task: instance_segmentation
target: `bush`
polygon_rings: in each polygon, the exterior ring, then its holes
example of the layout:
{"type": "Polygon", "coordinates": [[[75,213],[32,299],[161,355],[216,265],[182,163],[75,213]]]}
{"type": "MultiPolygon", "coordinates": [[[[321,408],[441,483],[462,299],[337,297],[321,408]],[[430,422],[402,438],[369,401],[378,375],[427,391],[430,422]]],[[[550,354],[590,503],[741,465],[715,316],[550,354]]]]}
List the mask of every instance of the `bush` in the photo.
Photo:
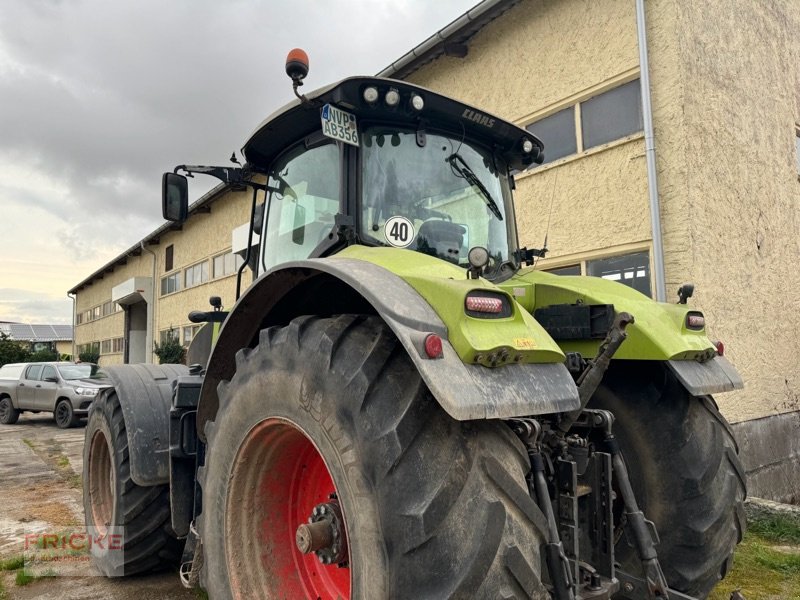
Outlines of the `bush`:
{"type": "Polygon", "coordinates": [[[10,338],[7,334],[0,332],[0,366],[10,363],[29,362],[30,353],[26,346],[21,343],[10,338]]]}
{"type": "Polygon", "coordinates": [[[80,362],[97,364],[100,356],[99,352],[93,351],[86,351],[79,354],[79,358],[80,362]]]}
{"type": "Polygon", "coordinates": [[[154,353],[158,356],[160,364],[183,364],[185,360],[186,350],[179,341],[175,332],[171,329],[165,341],[161,344],[157,343],[154,344],[154,353]]]}
{"type": "Polygon", "coordinates": [[[59,360],[59,354],[54,351],[45,349],[30,354],[25,362],[51,362],[59,360]]]}

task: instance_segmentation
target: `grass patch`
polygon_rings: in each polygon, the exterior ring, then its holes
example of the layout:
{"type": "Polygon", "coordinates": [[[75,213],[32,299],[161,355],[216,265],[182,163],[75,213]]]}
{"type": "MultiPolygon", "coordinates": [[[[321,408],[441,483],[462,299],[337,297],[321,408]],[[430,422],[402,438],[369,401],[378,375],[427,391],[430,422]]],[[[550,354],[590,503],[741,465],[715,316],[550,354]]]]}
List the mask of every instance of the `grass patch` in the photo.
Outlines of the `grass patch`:
{"type": "Polygon", "coordinates": [[[22,438],[22,442],[30,448],[33,449],[34,447],[32,440],[26,438],[22,438]]]}
{"type": "Polygon", "coordinates": [[[736,549],[733,568],[722,582],[720,582],[707,600],[728,600],[732,590],[739,589],[747,600],[800,600],[800,544],[799,530],[795,522],[781,517],[770,517],[748,524],[748,531],[743,541],[736,549]]]}
{"type": "Polygon", "coordinates": [[[58,467],[64,468],[69,467],[70,463],[68,457],[62,454],[57,458],[56,463],[58,467]]]}
{"type": "Polygon", "coordinates": [[[0,600],[7,600],[8,596],[4,585],[2,576],[0,576],[0,600]]]}
{"type": "Polygon", "coordinates": [[[25,586],[32,582],[38,578],[35,576],[29,575],[24,572],[25,571],[21,569],[16,572],[15,581],[16,585],[22,587],[20,586],[25,586]]]}
{"type": "Polygon", "coordinates": [[[0,571],[14,571],[24,566],[24,560],[23,556],[17,556],[0,561],[0,571]]]}
{"type": "Polygon", "coordinates": [[[759,536],[768,541],[786,544],[800,545],[800,524],[792,520],[778,516],[770,516],[748,521],[748,531],[759,536]]]}

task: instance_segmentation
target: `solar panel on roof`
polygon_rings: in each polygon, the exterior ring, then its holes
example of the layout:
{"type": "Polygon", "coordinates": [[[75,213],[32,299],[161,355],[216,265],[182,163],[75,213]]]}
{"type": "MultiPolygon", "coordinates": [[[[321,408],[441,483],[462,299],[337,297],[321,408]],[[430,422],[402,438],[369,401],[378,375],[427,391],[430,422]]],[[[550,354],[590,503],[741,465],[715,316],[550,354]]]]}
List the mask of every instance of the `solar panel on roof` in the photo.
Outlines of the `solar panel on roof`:
{"type": "Polygon", "coordinates": [[[12,338],[19,340],[27,340],[32,339],[33,335],[33,330],[29,325],[23,324],[10,324],[10,334],[12,338]]]}
{"type": "Polygon", "coordinates": [[[51,325],[31,325],[32,332],[35,339],[50,339],[54,337],[55,333],[51,325]]]}

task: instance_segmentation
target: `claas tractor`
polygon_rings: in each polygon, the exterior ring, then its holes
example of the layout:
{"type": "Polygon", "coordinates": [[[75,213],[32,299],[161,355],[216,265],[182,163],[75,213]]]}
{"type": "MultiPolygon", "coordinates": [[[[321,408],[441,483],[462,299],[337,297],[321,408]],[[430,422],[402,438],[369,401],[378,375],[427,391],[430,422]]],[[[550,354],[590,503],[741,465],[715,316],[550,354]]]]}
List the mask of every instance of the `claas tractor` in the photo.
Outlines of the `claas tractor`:
{"type": "Polygon", "coordinates": [[[194,311],[190,320],[205,323],[189,350],[189,365],[124,365],[105,369],[114,386],[94,403],[87,425],[83,484],[87,526],[103,535],[120,535],[119,549],[93,545],[93,562],[104,575],[119,577],[174,566],[185,585],[203,587],[211,599],[416,599],[428,598],[703,599],[726,573],[744,530],[745,479],[732,432],[711,396],[743,386],[739,375],[706,334],[704,314],[686,302],[688,287],[675,304],[659,303],[623,284],[599,278],[548,274],[531,266],[542,251],[519,246],[513,202],[514,174],[542,162],[545,150],[539,139],[508,121],[431,90],[391,79],[355,76],[306,94],[299,93],[309,67],[304,52],[294,50],[286,64],[297,98],[267,118],[244,144],[242,163],[219,167],[180,165],[162,178],[164,217],[177,223],[188,217],[187,176],[205,172],[234,189],[252,190],[250,237],[242,269],[253,269],[253,281],[229,310],[194,311]]]}

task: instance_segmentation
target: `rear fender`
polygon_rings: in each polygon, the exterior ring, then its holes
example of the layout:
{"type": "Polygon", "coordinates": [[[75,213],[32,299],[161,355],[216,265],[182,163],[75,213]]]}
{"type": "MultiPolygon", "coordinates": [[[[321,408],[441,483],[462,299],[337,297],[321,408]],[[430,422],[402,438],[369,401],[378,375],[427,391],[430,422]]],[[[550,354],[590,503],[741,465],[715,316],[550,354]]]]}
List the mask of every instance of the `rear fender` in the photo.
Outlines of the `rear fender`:
{"type": "MultiPolygon", "coordinates": [[[[743,383],[735,368],[724,357],[717,355],[717,349],[708,337],[705,329],[693,330],[687,328],[687,312],[699,312],[696,307],[680,304],[659,303],[626,285],[596,277],[572,276],[560,276],[540,271],[527,270],[511,280],[511,285],[527,284],[533,288],[531,293],[526,294],[526,308],[533,313],[536,309],[556,305],[584,305],[613,304],[616,313],[624,311],[633,315],[636,321],[626,329],[627,339],[614,356],[615,360],[648,360],[664,362],[691,394],[698,395],[725,392],[743,388],[743,383]]],[[[556,340],[564,352],[580,352],[585,357],[595,356],[602,339],[578,339],[574,340],[556,340]]]]}
{"type": "Polygon", "coordinates": [[[387,269],[364,260],[345,258],[327,258],[287,263],[261,276],[237,302],[223,326],[208,363],[199,403],[197,423],[198,435],[205,442],[204,424],[215,417],[218,407],[217,386],[221,381],[230,379],[235,371],[235,354],[240,348],[256,346],[260,329],[274,325],[284,325],[297,316],[311,314],[326,316],[351,312],[380,315],[403,345],[433,395],[449,415],[458,420],[502,418],[574,410],[579,404],[577,389],[570,374],[562,363],[534,364],[513,364],[493,369],[464,363],[448,341],[447,327],[425,299],[404,280],[387,269]],[[442,337],[444,357],[430,360],[424,352],[424,339],[432,333],[442,337]]]}
{"type": "Polygon", "coordinates": [[[138,486],[151,486],[170,483],[170,448],[169,423],[173,381],[182,376],[188,375],[188,367],[180,365],[131,364],[103,367],[114,386],[122,409],[126,429],[130,462],[131,477],[138,486]]]}

